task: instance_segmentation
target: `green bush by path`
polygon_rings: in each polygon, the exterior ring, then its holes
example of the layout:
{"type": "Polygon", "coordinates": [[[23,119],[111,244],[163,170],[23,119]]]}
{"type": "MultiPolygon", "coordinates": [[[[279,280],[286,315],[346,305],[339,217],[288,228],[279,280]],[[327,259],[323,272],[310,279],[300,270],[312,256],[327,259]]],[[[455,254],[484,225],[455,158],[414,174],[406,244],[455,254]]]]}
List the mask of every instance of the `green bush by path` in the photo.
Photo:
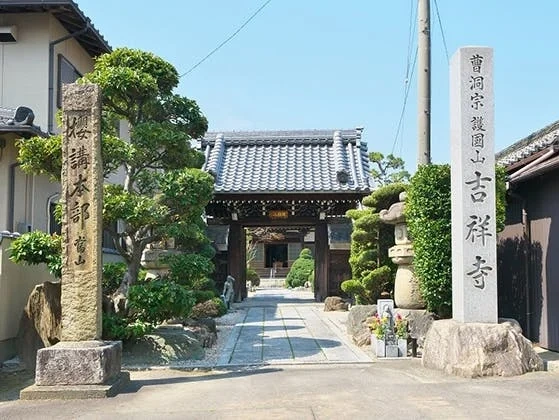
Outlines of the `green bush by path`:
{"type": "MultiPolygon", "coordinates": [[[[413,240],[414,254],[414,269],[420,285],[420,289],[428,310],[432,311],[443,317],[449,317],[452,312],[452,287],[451,200],[450,165],[425,165],[419,167],[416,173],[411,180],[406,203],[406,215],[409,231],[413,240]]],[[[504,228],[506,195],[504,167],[496,167],[496,223],[498,232],[504,228]]]]}
{"type": "Polygon", "coordinates": [[[252,286],[256,287],[260,285],[260,278],[258,274],[255,270],[250,267],[247,267],[246,272],[246,281],[250,281],[252,286]]]}
{"type": "Polygon", "coordinates": [[[303,286],[307,282],[310,275],[313,272],[315,263],[310,250],[305,247],[300,253],[298,258],[294,261],[292,266],[286,278],[285,282],[287,287],[299,287],[303,286]]]}
{"type": "Polygon", "coordinates": [[[155,325],[159,324],[168,319],[175,318],[186,317],[190,312],[195,303],[193,293],[185,287],[168,280],[156,278],[152,280],[140,282],[130,287],[129,296],[129,306],[135,319],[143,322],[147,322],[155,325]]]}
{"type": "Polygon", "coordinates": [[[363,203],[367,208],[359,210],[349,210],[346,214],[353,222],[349,263],[352,271],[352,278],[341,283],[341,287],[344,292],[354,297],[357,304],[368,304],[375,303],[383,291],[389,292],[393,290],[395,271],[394,265],[388,255],[388,249],[394,245],[394,226],[385,224],[380,220],[379,213],[382,209],[387,209],[399,200],[399,194],[405,190],[405,184],[395,183],[382,186],[370,195],[363,199],[363,203]]]}

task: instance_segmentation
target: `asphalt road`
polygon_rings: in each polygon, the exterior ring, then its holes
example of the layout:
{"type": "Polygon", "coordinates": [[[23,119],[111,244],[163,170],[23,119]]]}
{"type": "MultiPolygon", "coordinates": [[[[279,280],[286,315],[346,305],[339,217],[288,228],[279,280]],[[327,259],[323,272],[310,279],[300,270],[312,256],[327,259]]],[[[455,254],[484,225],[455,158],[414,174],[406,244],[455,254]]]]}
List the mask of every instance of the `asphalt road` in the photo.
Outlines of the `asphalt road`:
{"type": "Polygon", "coordinates": [[[447,376],[435,371],[422,368],[419,360],[389,360],[365,365],[312,365],[266,366],[209,372],[185,372],[173,370],[160,370],[132,372],[132,381],[124,392],[113,398],[101,400],[41,401],[22,401],[0,402],[0,419],[160,419],[413,419],[417,418],[440,419],[456,418],[479,419],[548,419],[559,418],[559,375],[544,372],[532,373],[512,378],[491,378],[472,380],[447,376]]]}

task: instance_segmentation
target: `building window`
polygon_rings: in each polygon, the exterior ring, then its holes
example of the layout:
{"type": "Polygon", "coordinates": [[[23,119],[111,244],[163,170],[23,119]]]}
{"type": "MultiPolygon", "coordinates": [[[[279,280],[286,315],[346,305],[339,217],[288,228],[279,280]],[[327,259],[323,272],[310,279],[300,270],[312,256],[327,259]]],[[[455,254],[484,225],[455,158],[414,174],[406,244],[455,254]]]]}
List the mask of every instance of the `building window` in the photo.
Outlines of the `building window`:
{"type": "Polygon", "coordinates": [[[49,198],[47,202],[48,220],[48,231],[50,235],[54,234],[61,235],[61,224],[54,214],[56,214],[56,210],[58,203],[59,195],[55,194],[49,198]]]}
{"type": "Polygon", "coordinates": [[[65,84],[73,83],[83,75],[60,53],[58,56],[58,80],[57,105],[58,109],[62,107],[62,85],[65,84]]]}
{"type": "MultiPolygon", "coordinates": [[[[116,250],[116,246],[114,244],[112,237],[107,230],[103,230],[102,243],[102,248],[105,249],[112,250],[116,250]]],[[[112,226],[113,230],[118,232],[118,222],[115,221],[112,226]]]]}

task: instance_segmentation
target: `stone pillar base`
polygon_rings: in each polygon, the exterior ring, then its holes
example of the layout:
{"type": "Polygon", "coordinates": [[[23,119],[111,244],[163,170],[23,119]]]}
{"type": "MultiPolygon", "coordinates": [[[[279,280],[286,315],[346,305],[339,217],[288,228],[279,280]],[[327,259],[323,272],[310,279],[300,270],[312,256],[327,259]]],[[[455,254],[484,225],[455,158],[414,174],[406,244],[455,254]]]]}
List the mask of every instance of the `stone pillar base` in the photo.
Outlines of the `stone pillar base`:
{"type": "Polygon", "coordinates": [[[64,399],[93,399],[113,397],[117,395],[130,381],[130,377],[129,372],[122,372],[116,377],[104,384],[98,385],[58,385],[44,386],[32,385],[20,391],[20,400],[41,400],[64,399]]]}
{"type": "Polygon", "coordinates": [[[463,323],[453,320],[434,321],[426,336],[421,363],[426,367],[441,370],[449,374],[470,378],[489,376],[511,376],[520,375],[530,371],[543,370],[543,362],[533,349],[531,342],[522,335],[519,324],[513,320],[502,320],[499,324],[481,323],[463,323]]]}
{"type": "Polygon", "coordinates": [[[83,341],[81,342],[61,342],[38,351],[35,381],[35,385],[27,388],[21,392],[21,398],[25,399],[72,398],[99,398],[115,395],[119,388],[129,377],[127,373],[121,374],[121,367],[122,343],[118,341],[83,341]]]}

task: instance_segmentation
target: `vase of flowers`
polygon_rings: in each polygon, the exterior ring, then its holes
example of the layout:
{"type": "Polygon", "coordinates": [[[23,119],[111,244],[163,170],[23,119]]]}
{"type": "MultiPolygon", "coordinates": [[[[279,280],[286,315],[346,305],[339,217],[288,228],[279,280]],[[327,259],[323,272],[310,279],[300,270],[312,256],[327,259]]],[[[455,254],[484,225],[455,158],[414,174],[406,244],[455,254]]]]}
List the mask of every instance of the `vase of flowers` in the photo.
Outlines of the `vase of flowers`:
{"type": "Polygon", "coordinates": [[[407,357],[407,349],[408,327],[408,321],[399,314],[396,314],[394,326],[395,334],[397,338],[398,342],[398,349],[399,357],[407,357]]]}
{"type": "Polygon", "coordinates": [[[380,317],[378,313],[374,315],[373,320],[369,326],[371,333],[371,346],[377,357],[385,357],[385,337],[389,327],[389,321],[387,317],[380,317]]]}

